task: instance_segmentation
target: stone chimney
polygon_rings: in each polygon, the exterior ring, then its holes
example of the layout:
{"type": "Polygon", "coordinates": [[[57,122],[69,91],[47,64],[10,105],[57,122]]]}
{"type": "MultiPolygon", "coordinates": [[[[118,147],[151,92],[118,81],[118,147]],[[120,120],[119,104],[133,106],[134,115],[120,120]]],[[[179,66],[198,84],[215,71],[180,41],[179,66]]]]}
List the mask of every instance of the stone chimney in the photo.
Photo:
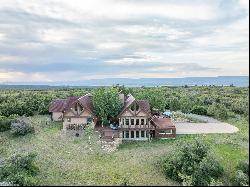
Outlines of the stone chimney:
{"type": "Polygon", "coordinates": [[[122,108],[124,105],[125,95],[121,93],[119,94],[119,98],[122,104],[122,108]]]}

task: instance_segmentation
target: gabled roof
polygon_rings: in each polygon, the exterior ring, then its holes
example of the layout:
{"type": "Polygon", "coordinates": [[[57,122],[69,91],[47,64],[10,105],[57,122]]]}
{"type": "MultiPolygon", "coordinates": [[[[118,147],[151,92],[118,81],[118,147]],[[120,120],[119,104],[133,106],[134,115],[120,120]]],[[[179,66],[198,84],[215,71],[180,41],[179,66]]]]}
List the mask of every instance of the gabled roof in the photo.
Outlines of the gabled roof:
{"type": "Polygon", "coordinates": [[[132,104],[135,100],[135,98],[130,94],[126,96],[125,95],[124,104],[121,111],[119,115],[120,115],[132,104]]]}
{"type": "Polygon", "coordinates": [[[85,95],[80,97],[78,96],[68,97],[67,99],[61,100],[55,100],[51,102],[49,108],[49,112],[63,112],[71,109],[72,105],[77,102],[78,102],[87,110],[95,116],[93,109],[92,98],[93,97],[89,94],[87,94],[85,95]]]}
{"type": "Polygon", "coordinates": [[[62,100],[55,100],[51,102],[49,108],[49,112],[62,112],[64,109],[65,100],[61,99],[62,100]]]}
{"type": "Polygon", "coordinates": [[[150,107],[150,105],[148,101],[146,100],[137,100],[137,103],[142,110],[148,113],[150,113],[151,112],[150,107]]]}
{"type": "Polygon", "coordinates": [[[78,100],[81,105],[95,116],[94,110],[93,108],[92,95],[88,94],[86,94],[86,95],[79,98],[78,100]]]}
{"type": "Polygon", "coordinates": [[[127,94],[129,95],[125,96],[124,102],[124,106],[123,106],[121,111],[119,115],[118,116],[122,115],[126,109],[127,110],[130,107],[132,103],[136,102],[142,110],[149,114],[150,114],[151,111],[150,108],[149,102],[146,100],[136,100],[131,94],[127,94]]]}
{"type": "Polygon", "coordinates": [[[64,110],[69,110],[71,108],[72,104],[76,102],[80,97],[78,96],[70,96],[72,97],[68,97],[66,101],[65,100],[64,110]]]}

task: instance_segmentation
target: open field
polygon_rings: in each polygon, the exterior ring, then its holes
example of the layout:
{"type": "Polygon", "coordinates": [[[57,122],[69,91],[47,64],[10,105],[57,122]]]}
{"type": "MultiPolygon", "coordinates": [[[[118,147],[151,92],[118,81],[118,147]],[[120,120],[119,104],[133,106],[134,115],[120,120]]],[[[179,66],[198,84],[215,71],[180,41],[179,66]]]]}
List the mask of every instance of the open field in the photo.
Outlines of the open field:
{"type": "Polygon", "coordinates": [[[234,124],[240,128],[239,132],[232,134],[191,135],[177,136],[176,140],[161,140],[150,142],[138,142],[121,145],[118,150],[112,153],[105,153],[97,142],[98,138],[94,135],[91,140],[91,144],[88,143],[86,137],[72,137],[64,135],[61,131],[62,126],[61,123],[54,123],[48,122],[48,116],[35,116],[31,118],[36,127],[36,133],[21,137],[16,138],[11,136],[8,131],[0,133],[0,156],[7,157],[14,153],[27,152],[36,152],[38,156],[36,162],[40,170],[39,174],[35,177],[38,185],[119,185],[123,184],[136,185],[179,185],[172,181],[166,178],[160,168],[159,163],[164,155],[168,154],[180,144],[184,142],[191,142],[196,138],[200,138],[211,145],[214,153],[221,162],[226,171],[224,176],[221,180],[226,184],[230,184],[230,179],[233,175],[238,161],[248,158],[248,123],[243,118],[235,119],[231,119],[234,124]]]}

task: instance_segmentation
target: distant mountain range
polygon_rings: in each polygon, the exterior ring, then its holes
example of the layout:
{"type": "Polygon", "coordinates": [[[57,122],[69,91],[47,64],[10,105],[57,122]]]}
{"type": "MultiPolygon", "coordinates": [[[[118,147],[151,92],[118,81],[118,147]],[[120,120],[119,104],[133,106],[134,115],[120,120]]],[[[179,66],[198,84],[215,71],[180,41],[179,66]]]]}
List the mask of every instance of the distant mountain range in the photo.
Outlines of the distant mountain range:
{"type": "Polygon", "coordinates": [[[7,87],[11,85],[32,85],[41,87],[42,86],[53,86],[51,87],[57,86],[61,87],[68,86],[72,87],[77,86],[89,87],[102,86],[109,86],[118,84],[127,86],[132,87],[137,87],[144,86],[148,87],[155,86],[182,86],[186,85],[191,86],[196,86],[194,85],[200,86],[204,85],[227,86],[232,85],[240,87],[249,87],[249,76],[219,76],[217,77],[196,77],[174,78],[142,78],[138,79],[122,78],[114,78],[98,79],[84,80],[76,81],[54,82],[18,82],[6,83],[2,83],[0,87],[7,87]]]}

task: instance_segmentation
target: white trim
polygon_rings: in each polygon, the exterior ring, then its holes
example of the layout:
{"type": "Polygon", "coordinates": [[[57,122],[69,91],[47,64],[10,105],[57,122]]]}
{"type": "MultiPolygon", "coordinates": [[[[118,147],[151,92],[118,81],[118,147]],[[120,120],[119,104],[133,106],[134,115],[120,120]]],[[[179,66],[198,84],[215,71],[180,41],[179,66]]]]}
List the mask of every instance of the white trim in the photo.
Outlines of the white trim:
{"type": "Polygon", "coordinates": [[[166,135],[173,134],[172,129],[169,130],[172,132],[168,133],[167,132],[161,133],[158,134],[162,135],[166,135]]]}

